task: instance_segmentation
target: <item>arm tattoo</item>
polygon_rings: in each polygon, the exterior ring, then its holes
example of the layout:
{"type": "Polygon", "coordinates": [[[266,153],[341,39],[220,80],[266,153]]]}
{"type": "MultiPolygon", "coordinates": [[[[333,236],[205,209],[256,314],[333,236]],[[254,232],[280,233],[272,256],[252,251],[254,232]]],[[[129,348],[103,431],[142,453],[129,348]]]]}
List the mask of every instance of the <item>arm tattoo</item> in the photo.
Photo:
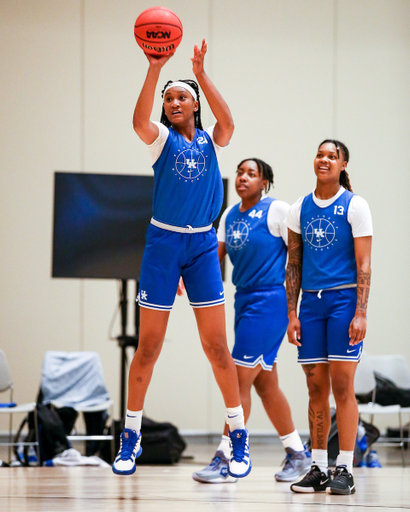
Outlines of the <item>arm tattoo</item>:
{"type": "Polygon", "coordinates": [[[371,275],[370,272],[365,272],[361,270],[358,272],[357,285],[357,309],[366,312],[367,308],[370,286],[371,275]]]}
{"type": "Polygon", "coordinates": [[[301,235],[296,233],[289,229],[288,232],[288,249],[289,257],[286,272],[286,287],[288,306],[288,314],[292,311],[296,311],[301,285],[302,267],[302,239],[301,235]]]}

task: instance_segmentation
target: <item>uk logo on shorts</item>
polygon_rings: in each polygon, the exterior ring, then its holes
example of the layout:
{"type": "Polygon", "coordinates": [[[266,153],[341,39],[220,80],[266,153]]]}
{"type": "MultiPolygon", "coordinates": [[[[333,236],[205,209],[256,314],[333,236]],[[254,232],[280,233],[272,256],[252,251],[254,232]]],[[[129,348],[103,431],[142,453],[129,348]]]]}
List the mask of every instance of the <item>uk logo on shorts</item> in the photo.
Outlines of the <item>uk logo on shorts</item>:
{"type": "Polygon", "coordinates": [[[240,220],[236,221],[230,225],[227,231],[226,238],[226,242],[229,247],[233,249],[241,249],[245,245],[248,240],[250,230],[249,225],[246,221],[240,220]]]}
{"type": "Polygon", "coordinates": [[[305,239],[309,244],[311,249],[320,250],[327,248],[337,242],[336,233],[337,227],[330,217],[327,218],[318,216],[317,218],[308,223],[305,229],[305,239]]]}
{"type": "Polygon", "coordinates": [[[180,177],[185,179],[186,181],[198,179],[203,173],[206,169],[205,162],[205,158],[202,153],[195,149],[188,149],[179,153],[176,157],[174,170],[177,172],[180,177]]]}

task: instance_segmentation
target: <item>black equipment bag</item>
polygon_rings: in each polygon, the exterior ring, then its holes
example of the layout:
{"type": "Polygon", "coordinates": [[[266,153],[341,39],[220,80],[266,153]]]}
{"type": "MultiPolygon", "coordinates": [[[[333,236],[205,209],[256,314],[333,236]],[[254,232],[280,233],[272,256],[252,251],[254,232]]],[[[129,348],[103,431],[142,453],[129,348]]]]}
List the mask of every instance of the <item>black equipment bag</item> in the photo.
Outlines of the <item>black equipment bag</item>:
{"type": "Polygon", "coordinates": [[[186,449],[186,444],[184,440],[180,435],[177,428],[173,424],[165,422],[159,423],[143,416],[141,430],[141,440],[142,454],[136,461],[137,464],[172,464],[178,462],[182,453],[186,449]]]}
{"type": "MultiPolygon", "coordinates": [[[[330,467],[334,467],[336,464],[336,460],[339,453],[339,443],[336,416],[336,409],[331,409],[331,423],[328,440],[328,462],[330,467]]],[[[379,438],[380,434],[379,430],[375,426],[360,419],[358,421],[364,426],[366,433],[366,437],[368,447],[379,438]]],[[[358,465],[363,458],[363,454],[358,445],[356,440],[354,452],[354,466],[358,465]]],[[[311,451],[311,440],[309,439],[306,445],[307,449],[311,451]]]]}
{"type": "MultiPolygon", "coordinates": [[[[164,422],[156,422],[143,416],[141,428],[141,442],[142,452],[141,456],[136,459],[136,464],[161,464],[165,465],[177,463],[186,447],[186,443],[179,433],[177,427],[170,423],[164,422]]],[[[120,435],[124,428],[124,420],[113,421],[115,440],[115,457],[119,451],[120,439],[120,435]]],[[[109,444],[106,443],[102,451],[101,456],[107,463],[113,463],[109,444]]]]}
{"type": "Polygon", "coordinates": [[[403,407],[410,407],[410,389],[399,388],[390,380],[377,372],[375,372],[376,384],[376,395],[375,402],[381,405],[393,405],[397,404],[403,407]]]}
{"type": "MultiPolygon", "coordinates": [[[[37,404],[38,433],[39,439],[40,465],[45,461],[53,458],[60,453],[70,448],[70,445],[65,432],[63,424],[57,412],[48,406],[41,404],[37,404]]],[[[25,440],[27,442],[35,442],[34,412],[30,412],[28,416],[23,420],[15,437],[15,443],[18,443],[23,429],[28,421],[28,434],[25,440]]],[[[14,452],[16,457],[23,465],[28,466],[28,447],[24,446],[23,457],[18,452],[18,446],[14,446],[14,452]]]]}

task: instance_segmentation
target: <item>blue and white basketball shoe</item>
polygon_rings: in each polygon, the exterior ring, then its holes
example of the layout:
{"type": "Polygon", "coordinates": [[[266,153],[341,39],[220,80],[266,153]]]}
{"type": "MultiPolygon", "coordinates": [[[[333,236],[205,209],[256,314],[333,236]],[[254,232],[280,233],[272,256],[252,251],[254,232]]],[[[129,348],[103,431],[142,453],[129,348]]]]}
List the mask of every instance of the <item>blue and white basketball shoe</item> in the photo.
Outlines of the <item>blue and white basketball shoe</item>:
{"type": "Polygon", "coordinates": [[[141,441],[141,432],[139,435],[133,430],[125,428],[120,436],[120,448],[116,458],[112,466],[112,469],[115,474],[124,475],[130,475],[134,473],[136,469],[135,460],[142,454],[141,441]]]}
{"type": "Polygon", "coordinates": [[[229,459],[225,457],[224,453],[219,449],[215,454],[210,464],[200,471],[194,472],[192,476],[194,480],[203,483],[235,483],[238,479],[229,475],[228,470],[229,459]]]}
{"type": "Polygon", "coordinates": [[[228,472],[232,477],[241,478],[247,476],[250,472],[252,467],[249,450],[249,434],[247,429],[240,429],[229,432],[231,453],[231,458],[228,465],[228,472]]]}

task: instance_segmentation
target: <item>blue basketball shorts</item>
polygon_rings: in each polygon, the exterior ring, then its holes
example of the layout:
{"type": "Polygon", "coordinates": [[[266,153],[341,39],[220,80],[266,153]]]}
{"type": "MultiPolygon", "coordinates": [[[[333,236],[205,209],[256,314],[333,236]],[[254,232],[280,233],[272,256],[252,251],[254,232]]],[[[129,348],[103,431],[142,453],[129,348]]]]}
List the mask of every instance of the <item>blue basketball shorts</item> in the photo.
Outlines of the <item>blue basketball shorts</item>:
{"type": "Polygon", "coordinates": [[[238,290],[235,295],[235,341],[232,356],[236,365],[253,368],[260,364],[264,370],[272,370],[273,363],[277,361],[277,354],[288,325],[287,307],[285,287],[281,285],[267,289],[261,289],[254,291],[238,290]]]}
{"type": "Polygon", "coordinates": [[[356,288],[333,290],[324,290],[320,292],[303,292],[299,316],[301,327],[301,347],[298,347],[298,362],[303,364],[322,363],[330,361],[359,361],[362,353],[363,341],[354,346],[349,346],[349,326],[355,314],[357,295],[356,288]]]}
{"type": "Polygon", "coordinates": [[[195,308],[209,307],[225,303],[224,291],[218,255],[218,243],[214,227],[208,232],[188,233],[179,233],[163,229],[150,224],[147,231],[145,248],[141,266],[140,280],[139,303],[142,307],[164,311],[171,311],[175,298],[180,276],[183,278],[190,304],[195,308]]]}

